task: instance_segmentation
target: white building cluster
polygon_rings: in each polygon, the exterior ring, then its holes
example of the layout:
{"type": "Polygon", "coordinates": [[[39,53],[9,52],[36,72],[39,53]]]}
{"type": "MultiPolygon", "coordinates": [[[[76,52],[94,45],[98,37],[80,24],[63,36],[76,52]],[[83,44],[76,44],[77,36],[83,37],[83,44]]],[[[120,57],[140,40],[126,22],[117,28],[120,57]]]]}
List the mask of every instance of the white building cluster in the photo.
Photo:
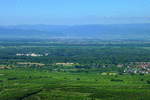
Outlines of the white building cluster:
{"type": "Polygon", "coordinates": [[[47,52],[45,55],[32,53],[23,54],[21,53],[17,53],[16,56],[26,56],[37,57],[44,56],[48,56],[47,52]]]}

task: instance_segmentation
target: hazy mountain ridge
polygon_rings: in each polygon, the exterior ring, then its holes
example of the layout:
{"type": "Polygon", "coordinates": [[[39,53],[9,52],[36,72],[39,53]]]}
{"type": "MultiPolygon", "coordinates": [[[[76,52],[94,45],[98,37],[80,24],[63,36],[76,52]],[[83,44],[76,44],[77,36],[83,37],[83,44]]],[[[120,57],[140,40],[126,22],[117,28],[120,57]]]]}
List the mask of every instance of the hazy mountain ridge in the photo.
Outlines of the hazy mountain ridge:
{"type": "Polygon", "coordinates": [[[0,37],[3,38],[41,38],[91,38],[110,39],[146,39],[150,39],[150,24],[114,24],[110,25],[74,25],[70,26],[64,25],[26,25],[8,26],[1,26],[0,29],[0,37]]]}

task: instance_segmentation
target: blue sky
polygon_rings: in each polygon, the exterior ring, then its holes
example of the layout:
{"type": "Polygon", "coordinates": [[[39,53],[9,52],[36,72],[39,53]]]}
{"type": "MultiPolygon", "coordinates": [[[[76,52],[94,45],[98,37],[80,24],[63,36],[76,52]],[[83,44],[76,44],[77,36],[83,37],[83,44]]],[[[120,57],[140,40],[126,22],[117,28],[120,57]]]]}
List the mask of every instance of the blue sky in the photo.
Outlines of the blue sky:
{"type": "Polygon", "coordinates": [[[56,24],[63,25],[84,24],[107,24],[138,23],[150,23],[150,0],[0,0],[0,25],[8,25],[29,24],[49,24],[54,25],[52,24],[58,25],[56,24]]]}

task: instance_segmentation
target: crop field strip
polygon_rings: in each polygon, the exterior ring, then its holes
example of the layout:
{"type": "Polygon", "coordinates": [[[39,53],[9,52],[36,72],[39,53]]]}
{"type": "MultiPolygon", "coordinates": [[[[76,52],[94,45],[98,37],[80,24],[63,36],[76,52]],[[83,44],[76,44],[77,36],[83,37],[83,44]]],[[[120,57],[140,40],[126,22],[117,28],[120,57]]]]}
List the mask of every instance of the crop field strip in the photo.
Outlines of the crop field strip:
{"type": "Polygon", "coordinates": [[[48,72],[37,70],[33,70],[26,68],[28,69],[25,69],[1,70],[0,73],[3,74],[3,78],[1,84],[0,100],[1,99],[6,100],[10,100],[7,98],[11,98],[11,100],[33,100],[29,98],[40,98],[43,100],[49,100],[54,99],[66,100],[66,98],[76,98],[72,100],[74,100],[78,98],[80,100],[93,100],[91,99],[100,100],[114,100],[118,98],[124,98],[120,100],[137,100],[141,98],[141,99],[148,100],[149,96],[150,90],[149,91],[150,85],[145,81],[149,80],[149,75],[132,75],[134,76],[127,75],[107,76],[99,75],[96,73],[86,74],[88,73],[82,73],[74,74],[66,72],[67,73],[61,72],[48,72]],[[124,81],[117,81],[118,78],[124,81]],[[141,79],[145,79],[142,82],[141,79]],[[116,79],[116,80],[112,80],[112,79],[116,79]]]}

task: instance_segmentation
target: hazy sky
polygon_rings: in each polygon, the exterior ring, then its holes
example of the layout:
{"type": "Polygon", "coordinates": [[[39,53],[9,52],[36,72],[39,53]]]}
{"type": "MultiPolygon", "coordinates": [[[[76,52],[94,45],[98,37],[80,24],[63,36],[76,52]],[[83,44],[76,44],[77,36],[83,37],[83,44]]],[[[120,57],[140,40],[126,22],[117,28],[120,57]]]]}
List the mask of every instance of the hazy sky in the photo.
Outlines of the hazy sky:
{"type": "Polygon", "coordinates": [[[115,24],[122,23],[150,23],[150,0],[0,0],[0,25],[4,25],[25,24],[68,24],[108,24],[117,23],[115,24]]]}

